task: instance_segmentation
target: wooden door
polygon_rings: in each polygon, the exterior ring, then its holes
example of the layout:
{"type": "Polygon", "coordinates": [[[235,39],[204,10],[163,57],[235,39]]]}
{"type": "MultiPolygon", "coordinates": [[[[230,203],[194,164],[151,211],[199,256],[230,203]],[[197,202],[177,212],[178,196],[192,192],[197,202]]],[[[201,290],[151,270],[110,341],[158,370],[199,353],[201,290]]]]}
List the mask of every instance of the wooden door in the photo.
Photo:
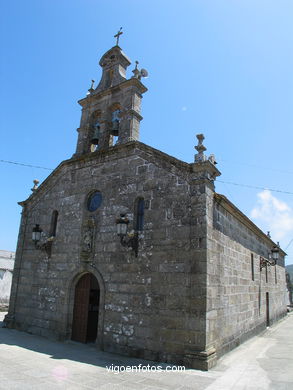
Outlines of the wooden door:
{"type": "Polygon", "coordinates": [[[77,284],[75,288],[75,293],[73,314],[72,333],[72,340],[80,342],[86,343],[87,339],[87,334],[88,314],[89,306],[90,288],[91,274],[87,273],[81,277],[77,284]]]}

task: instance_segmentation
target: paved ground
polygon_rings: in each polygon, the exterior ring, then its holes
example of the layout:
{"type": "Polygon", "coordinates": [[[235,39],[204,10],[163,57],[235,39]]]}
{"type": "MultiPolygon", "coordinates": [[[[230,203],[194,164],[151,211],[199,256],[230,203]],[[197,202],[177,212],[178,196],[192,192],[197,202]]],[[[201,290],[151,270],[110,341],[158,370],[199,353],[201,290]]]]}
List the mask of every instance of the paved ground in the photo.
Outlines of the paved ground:
{"type": "MultiPolygon", "coordinates": [[[[169,372],[165,371],[157,372],[108,372],[107,366],[115,366],[122,370],[125,366],[144,365],[161,366],[166,369],[166,364],[127,358],[103,352],[97,351],[93,347],[76,343],[63,343],[53,342],[40,337],[0,327],[0,389],[10,390],[15,389],[27,390],[70,389],[132,390],[130,389],[149,390],[174,389],[179,390],[238,390],[293,389],[293,313],[290,313],[286,318],[259,336],[255,337],[234,350],[221,359],[216,368],[206,372],[194,370],[187,370],[183,372],[169,372]]],[[[0,313],[0,322],[3,318],[5,313],[0,313]]]]}

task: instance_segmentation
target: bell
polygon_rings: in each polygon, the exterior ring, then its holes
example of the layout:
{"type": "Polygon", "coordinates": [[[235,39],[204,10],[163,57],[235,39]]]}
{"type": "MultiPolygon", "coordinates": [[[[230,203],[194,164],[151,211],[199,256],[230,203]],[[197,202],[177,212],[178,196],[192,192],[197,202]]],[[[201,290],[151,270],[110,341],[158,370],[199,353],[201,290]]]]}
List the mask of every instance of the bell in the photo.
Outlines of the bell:
{"type": "Polygon", "coordinates": [[[119,120],[114,120],[112,123],[112,129],[111,134],[114,136],[118,136],[119,134],[119,120]]]}
{"type": "Polygon", "coordinates": [[[99,144],[99,140],[100,134],[99,128],[95,128],[92,139],[91,138],[91,143],[95,145],[98,145],[99,144]]]}

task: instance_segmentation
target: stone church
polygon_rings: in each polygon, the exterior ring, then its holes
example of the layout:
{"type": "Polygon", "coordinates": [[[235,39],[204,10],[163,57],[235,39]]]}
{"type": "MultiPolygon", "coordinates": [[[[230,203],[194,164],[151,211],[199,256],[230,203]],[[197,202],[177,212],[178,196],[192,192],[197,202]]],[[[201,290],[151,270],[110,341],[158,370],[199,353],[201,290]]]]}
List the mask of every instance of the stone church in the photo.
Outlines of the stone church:
{"type": "Polygon", "coordinates": [[[206,370],[215,365],[219,357],[249,337],[259,332],[286,314],[284,252],[247,217],[224,196],[215,192],[215,180],[220,175],[213,156],[206,157],[203,134],[198,135],[194,162],[186,163],[140,142],[139,135],[142,96],[147,90],[142,81],[145,71],[138,69],[137,62],[131,78],[126,78],[126,71],[131,62],[121,49],[118,43],[101,57],[102,78],[96,88],[93,83],[86,96],[79,101],[82,111],[75,155],[60,164],[39,187],[36,182],[28,199],[19,203],[22,207],[22,212],[13,279],[9,311],[5,319],[6,326],[54,339],[93,343],[102,350],[151,360],[175,363],[206,370]]]}

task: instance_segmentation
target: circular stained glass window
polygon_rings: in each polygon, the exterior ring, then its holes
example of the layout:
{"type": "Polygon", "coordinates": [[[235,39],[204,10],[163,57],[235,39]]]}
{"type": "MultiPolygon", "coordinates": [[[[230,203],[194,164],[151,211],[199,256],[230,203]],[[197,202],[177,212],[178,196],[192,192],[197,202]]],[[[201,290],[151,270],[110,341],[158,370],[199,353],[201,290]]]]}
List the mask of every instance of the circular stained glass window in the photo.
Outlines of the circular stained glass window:
{"type": "Polygon", "coordinates": [[[102,202],[102,196],[100,192],[98,191],[94,191],[96,192],[91,193],[88,198],[87,203],[87,209],[91,212],[92,212],[98,209],[100,206],[102,202]]]}

